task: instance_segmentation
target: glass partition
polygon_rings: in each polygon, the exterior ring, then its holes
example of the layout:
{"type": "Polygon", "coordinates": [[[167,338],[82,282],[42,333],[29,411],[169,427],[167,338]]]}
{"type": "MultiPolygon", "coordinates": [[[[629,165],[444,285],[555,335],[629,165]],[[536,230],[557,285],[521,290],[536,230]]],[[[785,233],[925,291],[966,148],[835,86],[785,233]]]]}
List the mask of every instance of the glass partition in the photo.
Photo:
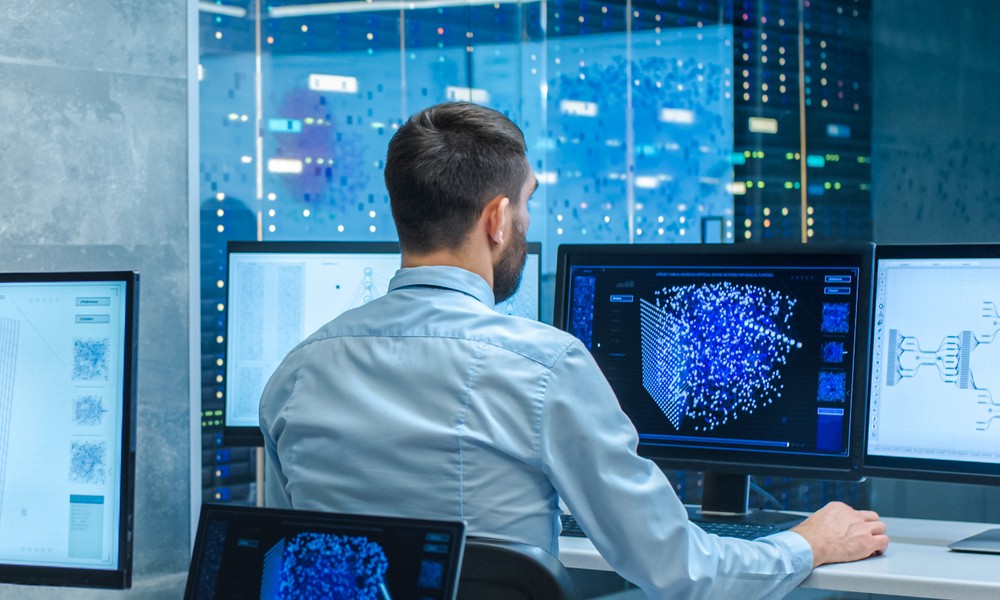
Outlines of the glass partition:
{"type": "Polygon", "coordinates": [[[709,243],[779,239],[867,239],[871,231],[868,193],[870,130],[870,0],[781,0],[636,0],[612,2],[535,0],[348,0],[316,3],[291,0],[218,0],[200,2],[201,90],[203,482],[206,501],[252,501],[255,496],[254,450],[224,447],[221,442],[225,363],[225,247],[227,240],[340,241],[393,241],[396,237],[382,176],[386,146],[393,132],[411,113],[444,100],[469,100],[501,110],[522,127],[540,187],[532,202],[529,240],[542,243],[542,320],[551,322],[556,249],[560,243],[709,243]]]}

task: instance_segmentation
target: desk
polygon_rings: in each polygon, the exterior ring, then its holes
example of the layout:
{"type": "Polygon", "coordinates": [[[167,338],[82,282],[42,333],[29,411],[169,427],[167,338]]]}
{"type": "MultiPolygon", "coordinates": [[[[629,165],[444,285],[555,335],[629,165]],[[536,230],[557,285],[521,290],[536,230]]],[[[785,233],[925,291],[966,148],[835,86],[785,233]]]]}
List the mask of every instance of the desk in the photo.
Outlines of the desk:
{"type": "MultiPolygon", "coordinates": [[[[865,593],[943,599],[972,600],[1000,598],[1000,555],[960,553],[949,551],[946,544],[1000,525],[990,524],[896,518],[884,518],[890,537],[890,545],[885,555],[856,562],[821,566],[802,582],[801,587],[865,593]]],[[[611,571],[610,566],[597,552],[589,540],[584,538],[561,537],[560,542],[560,560],[569,568],[611,571]]]]}

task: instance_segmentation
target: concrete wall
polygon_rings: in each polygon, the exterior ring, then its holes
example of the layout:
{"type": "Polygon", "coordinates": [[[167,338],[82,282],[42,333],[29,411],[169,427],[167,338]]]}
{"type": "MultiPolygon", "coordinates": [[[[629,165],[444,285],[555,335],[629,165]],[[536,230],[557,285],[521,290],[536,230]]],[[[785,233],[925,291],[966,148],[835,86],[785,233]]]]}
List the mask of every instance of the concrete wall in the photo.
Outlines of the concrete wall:
{"type": "Polygon", "coordinates": [[[1000,187],[995,183],[1000,173],[1000,111],[993,86],[1000,76],[1000,37],[995,32],[1000,23],[1000,4],[994,0],[920,0],[873,0],[873,76],[874,82],[873,173],[874,225],[876,243],[1000,241],[1000,187]]]}
{"type": "MultiPolygon", "coordinates": [[[[129,597],[180,598],[189,555],[189,347],[188,164],[187,0],[19,0],[0,3],[0,268],[5,271],[138,270],[141,276],[135,553],[133,590],[127,593],[70,589],[58,591],[63,598],[129,597]]],[[[51,598],[52,589],[0,586],[3,598],[51,598]]]]}
{"type": "MultiPolygon", "coordinates": [[[[874,89],[873,168],[874,230],[876,243],[1000,241],[1000,130],[1000,111],[993,85],[1000,77],[1000,40],[995,31],[1000,24],[1000,4],[994,0],[920,0],[873,0],[873,69],[874,89]]],[[[874,508],[888,515],[1000,522],[1000,487],[903,481],[875,480],[872,487],[874,508]]]]}

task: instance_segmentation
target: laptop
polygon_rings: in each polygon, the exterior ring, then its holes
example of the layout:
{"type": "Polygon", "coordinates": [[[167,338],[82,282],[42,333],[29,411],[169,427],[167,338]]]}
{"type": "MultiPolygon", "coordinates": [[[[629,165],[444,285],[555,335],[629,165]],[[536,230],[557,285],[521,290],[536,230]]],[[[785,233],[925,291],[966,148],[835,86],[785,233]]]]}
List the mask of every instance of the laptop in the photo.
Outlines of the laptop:
{"type": "Polygon", "coordinates": [[[454,600],[465,546],[465,524],[460,522],[275,509],[223,504],[204,504],[202,508],[184,596],[185,600],[240,599],[262,600],[304,598],[395,600],[454,600]]]}
{"type": "Polygon", "coordinates": [[[952,543],[948,546],[952,551],[961,552],[1000,554],[1000,528],[993,528],[952,543]]]}

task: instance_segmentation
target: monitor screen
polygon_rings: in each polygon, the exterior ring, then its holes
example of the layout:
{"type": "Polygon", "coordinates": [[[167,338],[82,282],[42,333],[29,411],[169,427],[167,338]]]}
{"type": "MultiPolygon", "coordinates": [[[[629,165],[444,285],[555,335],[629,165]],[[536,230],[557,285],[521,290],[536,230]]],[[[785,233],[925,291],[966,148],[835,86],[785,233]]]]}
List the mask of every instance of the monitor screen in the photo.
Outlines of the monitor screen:
{"type": "Polygon", "coordinates": [[[184,600],[212,600],[216,598],[345,598],[451,600],[455,597],[465,542],[465,527],[463,522],[383,517],[225,505],[204,504],[202,510],[184,596],[184,600]]]}
{"type": "Polygon", "coordinates": [[[1000,474],[1000,348],[997,337],[1000,326],[1000,245],[962,245],[877,246],[867,444],[864,466],[865,474],[967,482],[997,482],[1000,474]]]}
{"type": "Polygon", "coordinates": [[[639,452],[668,468],[731,474],[744,479],[751,473],[844,479],[859,479],[867,360],[867,341],[872,245],[668,245],[563,245],[558,252],[555,324],[579,338],[590,350],[639,433],[639,452]]]}
{"type": "MultiPolygon", "coordinates": [[[[228,249],[227,329],[224,421],[223,438],[227,445],[261,445],[263,437],[259,430],[258,407],[261,394],[269,378],[290,350],[309,335],[346,310],[357,307],[385,294],[390,280],[400,267],[401,257],[397,242],[230,242],[228,249]]],[[[538,320],[540,304],[540,243],[530,242],[521,284],[516,294],[496,307],[496,311],[538,320]]]]}
{"type": "Polygon", "coordinates": [[[135,388],[138,275],[131,272],[0,274],[0,581],[20,584],[128,588],[131,583],[135,440],[135,388]]]}

